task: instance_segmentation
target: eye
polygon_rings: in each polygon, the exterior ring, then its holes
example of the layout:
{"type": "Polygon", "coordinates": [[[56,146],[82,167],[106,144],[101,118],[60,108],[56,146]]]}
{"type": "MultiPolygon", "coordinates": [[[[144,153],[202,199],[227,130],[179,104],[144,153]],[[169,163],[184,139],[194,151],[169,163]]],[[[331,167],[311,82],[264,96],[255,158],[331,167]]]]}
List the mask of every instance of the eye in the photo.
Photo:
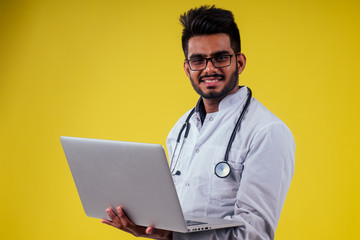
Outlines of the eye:
{"type": "Polygon", "coordinates": [[[219,63],[220,63],[228,61],[229,57],[228,55],[222,55],[214,57],[214,60],[219,63]]]}
{"type": "Polygon", "coordinates": [[[196,65],[200,65],[204,64],[205,60],[204,58],[197,58],[195,59],[191,59],[190,62],[191,64],[196,65]]]}

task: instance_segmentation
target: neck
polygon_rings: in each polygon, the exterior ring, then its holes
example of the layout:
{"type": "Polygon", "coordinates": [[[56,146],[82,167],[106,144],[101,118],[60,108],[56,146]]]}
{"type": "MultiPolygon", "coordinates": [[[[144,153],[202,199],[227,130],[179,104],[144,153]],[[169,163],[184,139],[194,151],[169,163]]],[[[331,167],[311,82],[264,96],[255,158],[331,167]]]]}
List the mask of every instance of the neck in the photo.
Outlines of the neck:
{"type": "Polygon", "coordinates": [[[203,98],[203,101],[206,113],[210,113],[217,112],[218,110],[221,99],[207,99],[203,98]]]}

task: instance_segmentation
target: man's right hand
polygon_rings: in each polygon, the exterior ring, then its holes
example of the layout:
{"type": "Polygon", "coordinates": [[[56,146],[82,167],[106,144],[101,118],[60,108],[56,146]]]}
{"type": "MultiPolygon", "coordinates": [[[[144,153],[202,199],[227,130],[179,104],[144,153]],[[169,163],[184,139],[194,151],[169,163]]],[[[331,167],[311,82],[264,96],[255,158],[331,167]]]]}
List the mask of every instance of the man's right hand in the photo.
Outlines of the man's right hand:
{"type": "Polygon", "coordinates": [[[121,206],[118,206],[116,210],[116,211],[111,208],[106,209],[106,211],[109,216],[111,220],[103,219],[102,218],[102,223],[104,223],[124,231],[129,233],[137,237],[142,237],[155,239],[162,240],[168,240],[172,239],[172,232],[167,230],[155,229],[154,227],[150,226],[146,228],[147,227],[138,226],[128,219],[121,206]]]}

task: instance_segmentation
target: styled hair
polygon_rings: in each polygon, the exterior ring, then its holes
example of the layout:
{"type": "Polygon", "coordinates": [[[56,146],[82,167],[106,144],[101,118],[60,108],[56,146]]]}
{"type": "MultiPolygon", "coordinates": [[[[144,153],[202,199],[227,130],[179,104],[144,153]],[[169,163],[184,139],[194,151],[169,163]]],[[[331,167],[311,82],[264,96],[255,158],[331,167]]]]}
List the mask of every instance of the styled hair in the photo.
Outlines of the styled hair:
{"type": "Polygon", "coordinates": [[[210,5],[205,5],[198,8],[191,9],[187,12],[180,16],[180,21],[183,27],[182,38],[182,47],[184,52],[185,58],[187,58],[188,48],[188,42],[191,37],[202,35],[208,35],[222,33],[229,35],[230,39],[231,47],[235,53],[241,52],[241,46],[240,35],[239,30],[234,20],[232,12],[220,8],[216,8],[215,5],[209,6],[210,5]]]}

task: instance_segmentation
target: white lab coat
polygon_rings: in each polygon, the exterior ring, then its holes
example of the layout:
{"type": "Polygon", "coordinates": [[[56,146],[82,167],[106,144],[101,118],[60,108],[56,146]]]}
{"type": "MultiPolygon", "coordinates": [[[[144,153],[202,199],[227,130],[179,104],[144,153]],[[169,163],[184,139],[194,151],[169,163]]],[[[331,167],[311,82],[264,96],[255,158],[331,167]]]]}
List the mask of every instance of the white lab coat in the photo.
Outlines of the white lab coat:
{"type": "MultiPolygon", "coordinates": [[[[247,87],[242,87],[235,93],[224,98],[220,103],[218,112],[207,114],[203,126],[200,120],[199,113],[195,112],[190,119],[190,130],[188,138],[184,144],[179,159],[174,168],[174,173],[179,170],[181,175],[172,175],[184,214],[203,217],[229,218],[245,222],[245,227],[232,228],[185,234],[174,233],[173,239],[274,239],[275,231],[285,199],[294,171],[294,158],[295,144],[292,134],[285,124],[256,100],[252,98],[249,108],[241,124],[241,128],[234,140],[229,156],[229,161],[232,171],[227,178],[219,178],[214,173],[214,168],[217,163],[223,160],[228,142],[236,122],[245,104],[247,96],[247,87]]],[[[170,132],[167,141],[168,152],[171,160],[173,156],[178,134],[190,110],[176,124],[170,132]]],[[[181,141],[174,157],[175,162],[182,142],[181,141]]]]}

